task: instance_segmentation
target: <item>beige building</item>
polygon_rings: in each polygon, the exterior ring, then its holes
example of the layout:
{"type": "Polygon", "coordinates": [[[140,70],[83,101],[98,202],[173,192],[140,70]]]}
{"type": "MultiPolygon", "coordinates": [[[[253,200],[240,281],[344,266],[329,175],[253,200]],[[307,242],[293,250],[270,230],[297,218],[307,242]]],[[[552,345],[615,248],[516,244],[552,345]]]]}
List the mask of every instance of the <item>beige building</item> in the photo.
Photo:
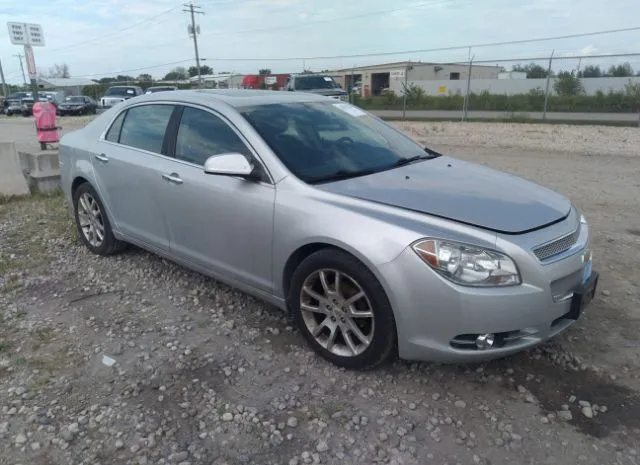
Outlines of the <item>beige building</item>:
{"type": "MultiPolygon", "coordinates": [[[[385,89],[390,89],[401,93],[405,79],[409,82],[418,81],[467,80],[469,72],[469,65],[462,63],[453,63],[447,64],[403,61],[369,66],[358,67],[340,70],[334,74],[334,79],[346,88],[350,87],[352,82],[359,86],[361,94],[379,95],[385,89]]],[[[471,79],[497,79],[503,67],[495,66],[472,65],[471,70],[471,79]]]]}

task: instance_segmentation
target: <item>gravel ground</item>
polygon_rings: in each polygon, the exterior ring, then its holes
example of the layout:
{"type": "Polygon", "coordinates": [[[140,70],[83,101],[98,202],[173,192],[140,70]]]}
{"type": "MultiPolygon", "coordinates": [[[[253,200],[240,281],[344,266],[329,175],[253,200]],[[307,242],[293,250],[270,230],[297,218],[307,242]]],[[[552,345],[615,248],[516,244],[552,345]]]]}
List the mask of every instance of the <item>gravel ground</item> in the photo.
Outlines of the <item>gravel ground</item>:
{"type": "Polygon", "coordinates": [[[519,355],[487,364],[459,366],[396,361],[372,372],[358,373],[338,369],[314,355],[283,313],[240,292],[135,248],[113,258],[94,257],[81,247],[61,196],[24,199],[0,204],[0,464],[184,464],[487,464],[640,464],[640,341],[639,337],[640,223],[638,198],[640,159],[630,146],[618,144],[623,137],[639,146],[635,129],[516,125],[410,124],[406,130],[440,150],[530,178],[568,194],[585,212],[593,230],[596,266],[601,273],[601,289],[584,319],[551,343],[519,355]],[[544,140],[546,136],[528,130],[555,131],[557,138],[540,147],[529,139],[544,140]],[[600,129],[604,132],[590,145],[584,141],[600,129]]]}

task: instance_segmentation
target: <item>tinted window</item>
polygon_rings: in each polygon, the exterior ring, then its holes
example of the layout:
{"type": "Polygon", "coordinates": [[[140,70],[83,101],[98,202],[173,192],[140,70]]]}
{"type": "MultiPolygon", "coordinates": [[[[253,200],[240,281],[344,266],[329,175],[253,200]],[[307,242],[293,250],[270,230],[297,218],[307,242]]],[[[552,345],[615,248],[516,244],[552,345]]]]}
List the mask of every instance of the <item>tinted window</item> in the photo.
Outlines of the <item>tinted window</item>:
{"type": "Polygon", "coordinates": [[[211,156],[224,153],[235,152],[251,156],[249,150],[239,137],[223,120],[208,112],[192,108],[186,107],[183,112],[178,132],[176,144],[176,158],[201,165],[211,156]]]}
{"type": "Polygon", "coordinates": [[[410,138],[356,107],[345,103],[293,103],[262,105],[241,109],[241,113],[256,130],[293,174],[307,182],[320,182],[330,178],[355,176],[394,168],[415,157],[428,157],[433,156],[410,138]]]}
{"type": "Polygon", "coordinates": [[[117,117],[108,131],[106,135],[105,139],[112,142],[118,142],[120,132],[124,118],[126,112],[123,112],[117,117]]]}
{"type": "Polygon", "coordinates": [[[295,88],[298,90],[327,89],[337,88],[339,87],[335,81],[331,77],[327,76],[297,76],[295,79],[295,88]]]}
{"type": "Polygon", "coordinates": [[[128,111],[123,124],[119,143],[157,153],[161,153],[165,131],[173,111],[174,107],[170,105],[147,105],[130,108],[128,111]]]}
{"type": "Polygon", "coordinates": [[[132,96],[137,94],[137,88],[133,87],[111,87],[105,92],[105,97],[119,97],[132,96]]]}

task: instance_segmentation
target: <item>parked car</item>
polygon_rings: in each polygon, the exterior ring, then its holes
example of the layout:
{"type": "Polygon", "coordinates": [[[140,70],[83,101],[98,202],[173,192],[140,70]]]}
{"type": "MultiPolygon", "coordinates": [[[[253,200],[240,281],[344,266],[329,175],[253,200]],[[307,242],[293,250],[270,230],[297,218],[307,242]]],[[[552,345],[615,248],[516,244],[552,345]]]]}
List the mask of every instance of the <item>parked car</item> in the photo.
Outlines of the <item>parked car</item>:
{"type": "Polygon", "coordinates": [[[136,96],[143,94],[142,88],[138,86],[113,86],[108,88],[104,96],[100,100],[100,105],[103,107],[110,107],[116,104],[124,101],[136,96]]]}
{"type": "Polygon", "coordinates": [[[9,116],[22,113],[22,100],[19,98],[13,98],[12,99],[10,95],[5,102],[6,103],[5,108],[5,113],[9,116]]]}
{"type": "Polygon", "coordinates": [[[284,90],[290,91],[307,92],[330,97],[344,101],[348,100],[348,94],[332,77],[324,75],[305,74],[291,75],[288,79],[284,90]]]}
{"type": "Polygon", "coordinates": [[[174,86],[152,86],[148,88],[147,88],[145,92],[145,94],[149,94],[158,92],[179,90],[178,89],[178,87],[174,86]]]}
{"type": "Polygon", "coordinates": [[[57,113],[61,116],[72,115],[79,115],[96,114],[97,108],[97,103],[91,97],[85,96],[69,96],[59,105],[57,113]]]}
{"type": "Polygon", "coordinates": [[[314,94],[249,90],[196,91],[145,95],[104,112],[85,127],[63,136],[60,146],[62,186],[72,208],[80,238],[91,253],[109,255],[123,250],[127,243],[135,244],[252,294],[290,312],[313,350],[339,366],[358,369],[376,366],[396,351],[402,359],[448,362],[478,361],[501,357],[536,345],[564,331],[579,318],[594,294],[599,276],[592,268],[589,228],[583,215],[566,197],[529,181],[439,153],[421,145],[369,113],[347,103],[314,94]]]}

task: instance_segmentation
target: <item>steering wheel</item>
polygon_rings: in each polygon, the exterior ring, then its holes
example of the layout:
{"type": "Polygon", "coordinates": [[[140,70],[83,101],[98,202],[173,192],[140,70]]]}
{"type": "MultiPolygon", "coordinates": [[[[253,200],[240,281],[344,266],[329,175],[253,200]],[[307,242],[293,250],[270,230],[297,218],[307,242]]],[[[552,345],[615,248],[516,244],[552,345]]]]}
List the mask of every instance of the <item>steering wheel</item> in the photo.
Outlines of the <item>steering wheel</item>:
{"type": "Polygon", "coordinates": [[[348,143],[351,144],[355,142],[348,136],[343,136],[336,141],[336,143],[340,144],[344,143],[348,143]]]}

